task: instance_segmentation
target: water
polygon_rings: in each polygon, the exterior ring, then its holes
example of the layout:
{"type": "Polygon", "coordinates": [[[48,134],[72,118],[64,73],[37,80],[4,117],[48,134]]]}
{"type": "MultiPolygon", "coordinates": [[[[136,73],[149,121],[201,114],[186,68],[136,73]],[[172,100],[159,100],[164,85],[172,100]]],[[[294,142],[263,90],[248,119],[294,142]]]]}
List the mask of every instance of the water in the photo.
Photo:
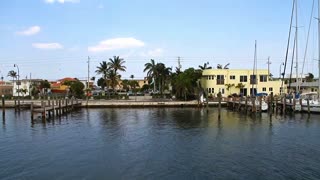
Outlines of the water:
{"type": "Polygon", "coordinates": [[[0,179],[320,179],[320,115],[311,115],[310,119],[306,114],[299,114],[289,117],[273,116],[271,124],[267,114],[255,117],[224,110],[220,122],[217,118],[217,110],[211,110],[208,116],[205,111],[189,108],[151,109],[84,109],[76,111],[66,116],[51,121],[44,124],[39,119],[35,124],[31,124],[29,112],[16,113],[12,110],[7,110],[5,121],[1,121],[0,128],[0,179]]]}

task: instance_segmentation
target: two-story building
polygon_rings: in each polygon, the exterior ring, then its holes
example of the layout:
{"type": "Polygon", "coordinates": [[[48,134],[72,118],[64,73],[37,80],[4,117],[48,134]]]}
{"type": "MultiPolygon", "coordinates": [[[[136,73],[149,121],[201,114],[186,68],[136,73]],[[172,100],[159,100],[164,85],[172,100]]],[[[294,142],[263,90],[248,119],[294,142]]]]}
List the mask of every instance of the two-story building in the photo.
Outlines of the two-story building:
{"type": "Polygon", "coordinates": [[[23,80],[15,81],[13,83],[13,96],[27,96],[31,95],[31,90],[32,86],[38,87],[43,80],[41,79],[21,79],[23,80]],[[24,90],[24,92],[23,92],[20,90],[24,90]],[[18,91],[19,89],[20,91],[18,91]]]}
{"type": "Polygon", "coordinates": [[[281,84],[281,80],[272,81],[269,77],[268,70],[256,70],[253,74],[253,70],[245,69],[208,69],[203,71],[201,81],[201,86],[207,91],[209,95],[215,96],[217,93],[221,92],[223,96],[227,96],[233,94],[241,94],[245,96],[258,93],[265,93],[269,94],[273,91],[273,94],[280,94],[281,84]]]}
{"type": "Polygon", "coordinates": [[[4,95],[7,96],[12,96],[13,94],[13,86],[12,82],[10,82],[0,81],[0,96],[4,95]]]}

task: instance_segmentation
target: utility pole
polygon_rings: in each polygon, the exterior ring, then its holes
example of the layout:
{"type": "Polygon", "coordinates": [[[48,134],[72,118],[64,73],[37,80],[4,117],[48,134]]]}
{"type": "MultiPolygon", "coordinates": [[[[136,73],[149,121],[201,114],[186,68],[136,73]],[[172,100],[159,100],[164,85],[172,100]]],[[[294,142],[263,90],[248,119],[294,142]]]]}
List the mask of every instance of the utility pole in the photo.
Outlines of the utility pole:
{"type": "Polygon", "coordinates": [[[267,79],[270,79],[270,68],[271,60],[270,62],[270,57],[269,55],[267,63],[268,65],[268,76],[269,78],[267,79]]]}
{"type": "Polygon", "coordinates": [[[89,67],[90,69],[90,58],[88,55],[88,62],[87,60],[88,66],[87,72],[88,70],[87,74],[88,72],[87,83],[86,94],[87,98],[86,96],[87,103],[87,107],[88,106],[89,94],[89,82],[90,78],[89,80],[90,76],[89,73],[90,75],[89,67]]]}
{"type": "Polygon", "coordinates": [[[180,71],[182,67],[180,60],[180,56],[178,56],[178,67],[180,71]]]}

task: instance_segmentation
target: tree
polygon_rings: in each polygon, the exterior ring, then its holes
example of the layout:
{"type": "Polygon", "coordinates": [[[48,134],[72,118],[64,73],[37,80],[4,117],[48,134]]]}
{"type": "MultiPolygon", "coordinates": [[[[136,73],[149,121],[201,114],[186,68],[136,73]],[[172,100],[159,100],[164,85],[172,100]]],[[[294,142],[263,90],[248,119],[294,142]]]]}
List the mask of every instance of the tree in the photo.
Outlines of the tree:
{"type": "Polygon", "coordinates": [[[177,98],[186,100],[189,98],[187,97],[191,97],[195,96],[196,89],[198,88],[198,84],[197,83],[198,79],[200,79],[202,75],[201,71],[198,71],[193,68],[188,68],[190,69],[187,69],[183,72],[177,75],[176,74],[172,80],[173,90],[173,91],[177,98]]]}
{"type": "Polygon", "coordinates": [[[116,87],[119,83],[120,77],[116,72],[115,70],[111,70],[108,75],[109,81],[110,79],[110,84],[114,92],[115,89],[115,85],[116,87]]]}
{"type": "Polygon", "coordinates": [[[229,92],[230,95],[230,89],[236,85],[234,84],[225,84],[227,92],[228,90],[229,92]]]}
{"type": "Polygon", "coordinates": [[[109,58],[109,64],[110,68],[114,70],[114,71],[116,75],[118,70],[122,71],[126,71],[126,67],[123,64],[125,63],[124,59],[123,59],[118,56],[113,56],[113,60],[112,58],[109,58]]]}
{"type": "Polygon", "coordinates": [[[312,73],[308,73],[308,75],[306,77],[306,81],[309,82],[313,82],[314,80],[314,75],[312,73]]]}
{"type": "Polygon", "coordinates": [[[241,91],[245,86],[245,84],[241,83],[239,83],[234,87],[240,89],[240,94],[241,92],[241,91]]]}
{"type": "Polygon", "coordinates": [[[224,67],[220,64],[217,65],[217,69],[229,69],[229,67],[227,67],[231,64],[229,63],[227,63],[224,67]]]}
{"type": "Polygon", "coordinates": [[[84,94],[84,86],[85,88],[84,84],[79,81],[73,81],[70,86],[70,90],[71,94],[77,98],[82,98],[82,97],[84,94]]]}
{"type": "Polygon", "coordinates": [[[156,66],[156,71],[155,73],[158,80],[160,93],[162,94],[165,86],[167,84],[167,80],[168,81],[171,74],[171,68],[166,67],[165,64],[161,63],[157,63],[156,66]]]}
{"type": "Polygon", "coordinates": [[[125,79],[121,82],[122,88],[123,90],[124,88],[127,92],[129,90],[129,86],[130,86],[129,80],[125,79]]]}
{"type": "Polygon", "coordinates": [[[107,86],[108,85],[107,78],[110,71],[110,68],[107,62],[106,61],[102,61],[100,64],[100,66],[97,66],[97,70],[95,71],[97,74],[101,74],[105,82],[104,84],[103,82],[103,87],[107,86]]]}
{"type": "Polygon", "coordinates": [[[9,71],[7,76],[10,77],[12,77],[13,80],[13,82],[16,77],[17,79],[17,72],[14,71],[14,70],[10,70],[12,71],[9,71]]]}
{"type": "Polygon", "coordinates": [[[156,65],[154,60],[152,58],[151,61],[148,63],[147,63],[144,65],[145,67],[143,71],[143,72],[147,72],[147,76],[150,80],[151,79],[155,77],[156,69],[156,65]]]}
{"type": "Polygon", "coordinates": [[[45,94],[46,94],[48,89],[50,89],[51,85],[47,80],[44,80],[40,82],[40,84],[39,88],[41,91],[42,93],[43,89],[45,94]]]}
{"type": "Polygon", "coordinates": [[[203,66],[199,65],[199,67],[201,70],[212,69],[212,67],[207,65],[209,65],[209,62],[206,63],[205,62],[203,66]]]}
{"type": "Polygon", "coordinates": [[[101,87],[103,90],[106,86],[106,80],[102,77],[97,80],[97,85],[101,87]]]}

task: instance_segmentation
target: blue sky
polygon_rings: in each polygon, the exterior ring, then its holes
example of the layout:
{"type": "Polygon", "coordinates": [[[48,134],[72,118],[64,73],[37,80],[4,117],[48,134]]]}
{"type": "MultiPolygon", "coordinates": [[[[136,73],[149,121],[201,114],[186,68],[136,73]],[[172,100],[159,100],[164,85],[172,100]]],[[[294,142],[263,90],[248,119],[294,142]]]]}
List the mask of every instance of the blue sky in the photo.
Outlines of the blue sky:
{"type": "MultiPolygon", "coordinates": [[[[97,76],[94,71],[100,62],[116,55],[126,59],[127,72],[121,73],[124,78],[128,78],[132,73],[137,79],[146,76],[143,72],[144,64],[152,58],[171,67],[177,66],[177,59],[180,55],[183,68],[196,67],[206,62],[213,66],[230,63],[230,68],[252,68],[254,49],[254,41],[258,40],[258,68],[267,68],[266,63],[269,56],[271,57],[271,71],[275,76],[279,76],[279,68],[284,59],[292,4],[292,0],[270,0],[266,1],[256,0],[200,0],[196,1],[176,0],[163,0],[159,1],[141,0],[36,0],[2,0],[0,7],[0,59],[1,63],[0,68],[1,74],[6,77],[9,70],[17,70],[13,67],[14,63],[18,64],[22,78],[32,73],[32,78],[58,79],[66,76],[71,77],[85,78],[87,74],[87,57],[90,56],[91,60],[90,76],[97,76]]],[[[308,23],[311,11],[312,0],[299,1],[299,60],[303,60],[308,23]]],[[[305,72],[319,73],[316,67],[317,48],[316,21],[313,20],[305,72]]]]}

